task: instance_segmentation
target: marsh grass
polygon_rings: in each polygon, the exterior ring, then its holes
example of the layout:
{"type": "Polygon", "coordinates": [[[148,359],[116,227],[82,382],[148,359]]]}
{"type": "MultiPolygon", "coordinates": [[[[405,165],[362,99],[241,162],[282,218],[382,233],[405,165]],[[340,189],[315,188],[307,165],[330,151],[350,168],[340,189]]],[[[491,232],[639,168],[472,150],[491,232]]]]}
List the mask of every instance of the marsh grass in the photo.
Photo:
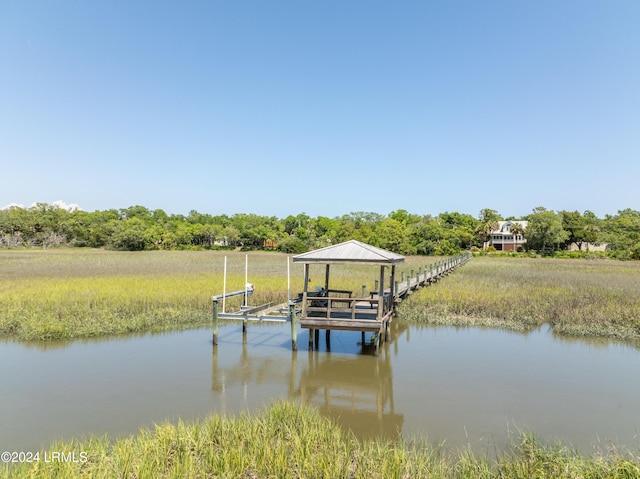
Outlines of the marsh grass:
{"type": "MultiPolygon", "coordinates": [[[[224,257],[227,257],[227,291],[243,290],[245,286],[245,253],[196,251],[118,252],[100,250],[60,249],[56,250],[18,250],[0,251],[0,335],[29,341],[78,338],[146,331],[161,331],[205,325],[211,320],[211,297],[223,292],[224,257]]],[[[279,253],[249,253],[249,279],[257,287],[249,303],[255,305],[271,302],[281,303],[287,300],[287,256],[279,253]]],[[[363,283],[371,290],[379,273],[377,267],[341,266],[332,268],[331,288],[350,290],[360,296],[363,283]]],[[[291,293],[294,298],[303,288],[302,265],[291,263],[291,293]]],[[[310,288],[324,284],[324,266],[312,265],[310,288]]],[[[239,308],[242,297],[227,300],[227,312],[239,308]]],[[[406,268],[423,266],[424,258],[410,258],[406,268]]]]}
{"type": "Polygon", "coordinates": [[[401,440],[373,440],[359,441],[308,406],[282,402],[272,405],[256,416],[246,414],[235,417],[213,416],[194,422],[165,423],[141,431],[136,435],[111,441],[107,437],[53,444],[46,450],[77,454],[86,453],[87,462],[34,462],[0,467],[1,476],[11,478],[90,477],[183,478],[187,477],[256,478],[428,478],[434,479],[457,478],[464,479],[523,478],[639,478],[638,458],[628,453],[612,453],[584,457],[561,446],[547,446],[538,442],[534,436],[524,434],[495,459],[489,460],[466,450],[454,453],[421,441],[405,442],[401,440]]]}
{"type": "Polygon", "coordinates": [[[596,336],[631,341],[640,341],[640,264],[636,262],[622,262],[603,260],[571,260],[479,257],[474,259],[435,286],[421,290],[401,305],[399,317],[410,321],[435,324],[488,326],[527,331],[548,323],[555,333],[571,336],[596,336]]]}
{"type": "MultiPolygon", "coordinates": [[[[223,292],[223,264],[227,255],[227,291],[243,290],[245,282],[245,253],[200,251],[114,252],[99,250],[62,249],[58,250],[22,250],[0,251],[0,335],[29,341],[73,338],[137,332],[169,330],[207,325],[211,318],[211,296],[223,292]]],[[[414,293],[399,309],[399,319],[433,324],[489,326],[529,331],[547,322],[557,334],[572,336],[595,336],[640,342],[640,263],[603,260],[575,260],[478,257],[435,285],[414,293]]],[[[249,304],[279,303],[287,300],[287,256],[281,253],[249,253],[249,281],[257,287],[249,304]]],[[[379,273],[378,267],[355,265],[336,265],[331,268],[331,288],[351,290],[358,297],[364,284],[371,291],[379,273]]],[[[408,257],[397,273],[414,271],[440,258],[408,257]]],[[[302,265],[290,263],[292,298],[303,289],[302,265]]],[[[324,284],[324,265],[311,265],[310,289],[324,284]]],[[[227,312],[239,308],[242,297],[227,300],[227,312]]]]}

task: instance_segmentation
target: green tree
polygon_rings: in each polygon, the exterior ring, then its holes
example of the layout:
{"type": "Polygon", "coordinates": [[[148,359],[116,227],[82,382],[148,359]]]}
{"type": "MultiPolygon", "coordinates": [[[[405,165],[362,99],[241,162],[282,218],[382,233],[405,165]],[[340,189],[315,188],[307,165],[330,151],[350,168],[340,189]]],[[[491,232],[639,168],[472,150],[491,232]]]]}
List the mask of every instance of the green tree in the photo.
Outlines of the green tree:
{"type": "Polygon", "coordinates": [[[151,217],[151,213],[149,209],[143,206],[136,205],[126,208],[120,210],[121,215],[126,219],[130,219],[135,217],[145,221],[149,220],[151,217]]]}
{"type": "Polygon", "coordinates": [[[411,243],[417,254],[430,255],[435,254],[440,242],[444,240],[446,236],[446,230],[437,219],[430,216],[424,216],[419,223],[412,225],[410,237],[411,237],[411,243]]]}
{"type": "Polygon", "coordinates": [[[406,224],[403,222],[393,218],[384,218],[378,225],[376,229],[377,235],[380,240],[379,246],[385,249],[401,254],[410,254],[410,243],[406,224]]]}
{"type": "Polygon", "coordinates": [[[611,247],[615,256],[623,259],[636,257],[637,246],[640,242],[640,211],[629,209],[619,211],[616,215],[606,215],[602,223],[603,227],[602,237],[611,247]]]}
{"type": "Polygon", "coordinates": [[[532,249],[545,251],[550,248],[555,248],[567,239],[568,233],[563,229],[561,216],[543,207],[536,207],[533,211],[527,218],[528,224],[525,234],[528,248],[532,249]]]}
{"type": "Polygon", "coordinates": [[[499,228],[499,221],[503,220],[496,210],[485,208],[480,211],[479,222],[475,228],[475,232],[483,244],[488,243],[491,237],[491,233],[499,228]]]}
{"type": "Polygon", "coordinates": [[[586,211],[582,216],[578,211],[570,212],[562,211],[563,227],[569,234],[567,241],[567,245],[575,243],[578,247],[581,251],[586,243],[588,248],[589,243],[600,243],[600,221],[592,211],[586,211]]]}
{"type": "Polygon", "coordinates": [[[523,225],[519,222],[513,222],[510,227],[510,231],[513,235],[514,239],[514,251],[518,250],[517,249],[516,245],[518,240],[518,237],[523,236],[524,236],[526,230],[525,229],[523,225]]]}
{"type": "Polygon", "coordinates": [[[223,228],[221,238],[225,245],[226,246],[237,246],[240,241],[240,233],[236,227],[232,226],[227,226],[223,228]]]}
{"type": "Polygon", "coordinates": [[[308,249],[307,244],[295,235],[289,235],[278,243],[278,250],[285,253],[294,254],[305,253],[308,249]]]}
{"type": "Polygon", "coordinates": [[[116,249],[131,251],[140,251],[145,249],[147,242],[147,226],[143,220],[139,217],[134,216],[123,222],[118,223],[117,227],[111,237],[111,246],[116,249]]]}

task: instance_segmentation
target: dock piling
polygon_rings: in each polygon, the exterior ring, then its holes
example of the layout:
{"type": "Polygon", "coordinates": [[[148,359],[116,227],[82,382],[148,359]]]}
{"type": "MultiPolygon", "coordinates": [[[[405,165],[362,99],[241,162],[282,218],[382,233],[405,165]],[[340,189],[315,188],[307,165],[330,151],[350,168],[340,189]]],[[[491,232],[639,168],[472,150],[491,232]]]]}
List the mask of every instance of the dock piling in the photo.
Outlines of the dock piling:
{"type": "Polygon", "coordinates": [[[213,300],[213,344],[216,345],[218,344],[218,328],[219,324],[218,315],[218,300],[214,299],[213,300]]]}
{"type": "Polygon", "coordinates": [[[297,336],[297,320],[295,308],[295,304],[291,303],[289,305],[289,314],[291,325],[292,347],[292,351],[298,351],[297,336]]]}

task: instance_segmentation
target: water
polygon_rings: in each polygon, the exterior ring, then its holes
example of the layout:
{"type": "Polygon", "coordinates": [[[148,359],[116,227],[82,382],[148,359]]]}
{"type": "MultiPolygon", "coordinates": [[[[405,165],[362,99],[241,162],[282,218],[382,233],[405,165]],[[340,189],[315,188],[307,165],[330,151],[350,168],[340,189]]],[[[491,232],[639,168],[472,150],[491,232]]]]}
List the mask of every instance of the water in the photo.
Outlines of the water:
{"type": "Polygon", "coordinates": [[[329,347],[322,333],[320,351],[307,352],[307,331],[299,333],[300,352],[292,353],[289,324],[250,324],[246,344],[242,340],[240,324],[221,326],[218,347],[212,347],[210,328],[35,346],[12,342],[0,343],[0,450],[33,450],[45,447],[54,439],[86,438],[89,434],[122,437],[165,420],[194,419],[213,413],[253,412],[280,398],[313,403],[325,414],[361,437],[420,436],[454,449],[466,447],[488,453],[516,438],[520,430],[532,431],[546,441],[561,440],[585,453],[606,448],[609,442],[636,451],[640,449],[640,382],[636,380],[640,364],[640,350],[614,343],[559,340],[546,330],[526,334],[473,328],[393,327],[392,341],[384,345],[379,357],[372,357],[369,344],[360,345],[360,333],[333,331],[329,347]]]}

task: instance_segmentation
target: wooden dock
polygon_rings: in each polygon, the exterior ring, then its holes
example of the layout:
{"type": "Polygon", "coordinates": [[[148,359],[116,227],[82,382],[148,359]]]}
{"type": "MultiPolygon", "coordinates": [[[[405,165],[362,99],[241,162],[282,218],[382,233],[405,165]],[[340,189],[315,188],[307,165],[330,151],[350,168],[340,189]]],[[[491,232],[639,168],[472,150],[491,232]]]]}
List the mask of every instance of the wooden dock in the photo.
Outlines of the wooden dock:
{"type": "MultiPolygon", "coordinates": [[[[213,298],[214,345],[218,343],[218,319],[234,319],[243,321],[243,333],[246,333],[247,321],[291,321],[292,349],[297,350],[297,325],[309,331],[309,349],[317,348],[319,344],[319,331],[326,330],[326,342],[330,342],[330,331],[335,330],[358,331],[362,333],[362,342],[365,342],[365,333],[373,333],[374,355],[378,354],[381,341],[389,339],[389,326],[395,314],[397,305],[414,290],[431,285],[471,259],[471,253],[466,253],[430,264],[396,278],[396,265],[405,261],[403,256],[353,240],[347,242],[295,256],[292,262],[301,262],[304,267],[304,290],[296,300],[278,305],[271,304],[252,307],[246,306],[233,313],[219,313],[217,302],[224,298],[222,294],[213,298]],[[352,291],[331,289],[330,284],[331,267],[346,263],[368,264],[381,267],[375,288],[366,296],[363,288],[362,297],[353,297],[352,291]],[[314,291],[308,291],[310,268],[312,264],[325,265],[325,285],[314,291]]],[[[226,297],[244,293],[240,291],[227,294],[226,297]]]]}

